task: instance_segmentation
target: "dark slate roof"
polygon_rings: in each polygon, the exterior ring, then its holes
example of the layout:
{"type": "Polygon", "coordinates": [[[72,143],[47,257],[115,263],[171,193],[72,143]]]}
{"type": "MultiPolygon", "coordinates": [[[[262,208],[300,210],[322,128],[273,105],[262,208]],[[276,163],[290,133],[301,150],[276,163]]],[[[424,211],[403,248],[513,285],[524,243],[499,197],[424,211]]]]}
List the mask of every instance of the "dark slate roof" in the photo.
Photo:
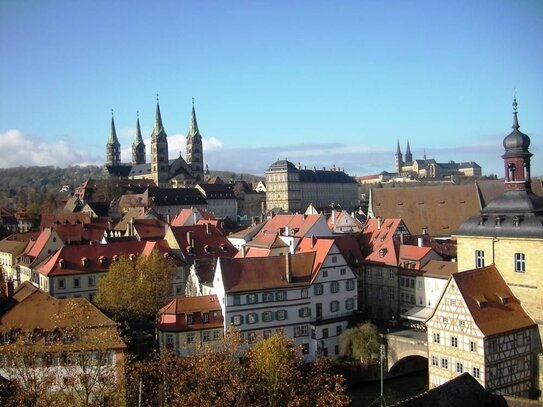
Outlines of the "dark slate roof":
{"type": "Polygon", "coordinates": [[[269,172],[282,171],[288,170],[289,171],[295,171],[297,170],[294,164],[291,162],[287,160],[278,160],[270,166],[268,170],[269,172]]]}
{"type": "Polygon", "coordinates": [[[149,188],[148,193],[150,199],[153,203],[153,206],[180,205],[206,205],[206,200],[196,188],[160,188],[152,187],[154,188],[149,188]]]}
{"type": "Polygon", "coordinates": [[[488,391],[474,378],[469,373],[465,372],[441,385],[412,398],[401,401],[393,405],[393,407],[436,407],[461,406],[468,407],[472,406],[481,407],[507,407],[508,404],[502,396],[494,395],[488,391]]]}
{"type": "Polygon", "coordinates": [[[456,235],[479,236],[527,237],[543,237],[543,197],[540,197],[528,191],[507,191],[490,202],[486,207],[482,209],[479,215],[470,217],[467,221],[463,223],[455,233],[456,235]]]}
{"type": "Polygon", "coordinates": [[[355,179],[354,179],[342,171],[324,170],[300,170],[300,182],[325,183],[356,183],[355,179]]]}
{"type": "Polygon", "coordinates": [[[235,199],[234,190],[234,184],[197,184],[205,193],[207,199],[235,199]]]}
{"type": "Polygon", "coordinates": [[[131,173],[131,171],[132,165],[128,164],[122,164],[118,165],[106,165],[106,169],[108,173],[109,174],[115,176],[124,177],[128,177],[131,173]]]}
{"type": "Polygon", "coordinates": [[[471,161],[469,162],[463,162],[459,164],[458,163],[458,168],[482,168],[475,162],[471,161]]]}

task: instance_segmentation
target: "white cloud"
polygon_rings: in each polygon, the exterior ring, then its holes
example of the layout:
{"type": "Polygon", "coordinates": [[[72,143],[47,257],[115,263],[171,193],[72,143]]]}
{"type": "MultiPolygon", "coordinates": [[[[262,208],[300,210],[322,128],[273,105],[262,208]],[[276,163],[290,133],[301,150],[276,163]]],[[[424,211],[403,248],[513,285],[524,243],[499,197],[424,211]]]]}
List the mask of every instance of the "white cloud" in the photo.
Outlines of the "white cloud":
{"type": "Polygon", "coordinates": [[[39,137],[27,135],[16,129],[10,129],[5,132],[0,134],[0,167],[4,168],[22,166],[54,166],[65,167],[73,165],[99,165],[103,164],[103,159],[93,156],[89,156],[88,152],[83,150],[75,150],[71,143],[62,139],[51,142],[39,137]]]}
{"type": "Polygon", "coordinates": [[[211,137],[208,139],[204,139],[202,140],[203,148],[204,151],[218,150],[223,148],[223,144],[221,140],[220,140],[215,137],[211,137]]]}

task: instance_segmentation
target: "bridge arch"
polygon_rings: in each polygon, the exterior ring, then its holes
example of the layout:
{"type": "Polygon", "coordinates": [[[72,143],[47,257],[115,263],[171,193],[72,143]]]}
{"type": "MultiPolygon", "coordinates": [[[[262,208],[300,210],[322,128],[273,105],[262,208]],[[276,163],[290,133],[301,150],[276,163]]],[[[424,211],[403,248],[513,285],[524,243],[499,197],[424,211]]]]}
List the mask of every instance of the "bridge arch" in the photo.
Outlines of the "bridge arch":
{"type": "Polygon", "coordinates": [[[409,373],[419,371],[423,371],[428,369],[428,358],[427,354],[422,354],[422,352],[417,352],[412,354],[408,354],[402,357],[392,364],[388,366],[388,377],[400,376],[409,373]]]}

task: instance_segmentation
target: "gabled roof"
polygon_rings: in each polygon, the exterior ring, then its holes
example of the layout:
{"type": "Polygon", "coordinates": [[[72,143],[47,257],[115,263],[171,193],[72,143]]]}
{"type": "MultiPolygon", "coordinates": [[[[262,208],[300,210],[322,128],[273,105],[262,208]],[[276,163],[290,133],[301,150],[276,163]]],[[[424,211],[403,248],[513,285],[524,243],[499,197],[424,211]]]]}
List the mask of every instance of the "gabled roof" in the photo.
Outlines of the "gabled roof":
{"type": "Polygon", "coordinates": [[[171,226],[170,230],[174,237],[185,259],[190,263],[197,263],[196,271],[201,282],[209,282],[213,280],[215,262],[218,257],[234,257],[238,251],[221,232],[215,226],[209,225],[177,226],[179,227],[171,226]]]}
{"type": "Polygon", "coordinates": [[[491,265],[486,267],[452,274],[451,278],[456,284],[475,323],[485,336],[490,336],[516,330],[536,326],[535,322],[527,314],[495,266],[491,265]],[[504,297],[508,300],[503,301],[504,297]]]}
{"type": "Polygon", "coordinates": [[[196,188],[149,188],[148,193],[151,206],[183,205],[187,206],[190,205],[206,205],[206,200],[196,188]]]}
{"type": "Polygon", "coordinates": [[[40,234],[38,238],[35,243],[26,254],[30,256],[37,257],[38,257],[51,237],[54,232],[49,228],[45,228],[40,234]]]}
{"type": "Polygon", "coordinates": [[[330,239],[323,239],[311,237],[306,237],[301,240],[296,248],[296,253],[315,253],[315,258],[312,270],[311,281],[314,281],[318,274],[332,248],[334,245],[334,240],[330,239]]]}
{"type": "Polygon", "coordinates": [[[436,186],[386,188],[375,188],[371,190],[372,201],[370,205],[375,217],[392,218],[401,218],[412,234],[422,234],[427,233],[434,237],[444,237],[449,236],[467,219],[471,216],[478,214],[481,208],[478,191],[476,185],[440,185],[436,186]]]}
{"type": "Polygon", "coordinates": [[[236,258],[232,259],[224,258],[220,258],[219,261],[225,291],[229,293],[251,291],[255,291],[286,288],[296,285],[309,285],[313,268],[315,256],[315,252],[309,252],[300,254],[259,258],[236,258]],[[287,275],[290,274],[290,282],[287,275]]]}
{"type": "Polygon", "coordinates": [[[28,242],[3,239],[4,240],[0,240],[0,252],[5,253],[9,253],[13,256],[16,257],[23,253],[25,249],[27,246],[28,242]]]}
{"type": "Polygon", "coordinates": [[[329,239],[333,240],[341,253],[347,262],[352,266],[356,266],[360,264],[364,261],[364,256],[361,249],[361,235],[356,235],[346,234],[344,235],[335,235],[331,237],[323,237],[323,239],[329,239]]]}
{"type": "Polygon", "coordinates": [[[198,184],[197,188],[201,190],[206,198],[207,199],[236,199],[233,188],[234,188],[234,184],[198,184]]]}
{"type": "Polygon", "coordinates": [[[399,244],[393,237],[404,228],[402,219],[396,218],[386,218],[384,219],[368,219],[364,228],[362,236],[363,247],[363,251],[366,256],[365,260],[371,262],[385,264],[391,266],[398,266],[398,254],[399,244]]]}
{"type": "Polygon", "coordinates": [[[167,223],[161,220],[157,219],[134,219],[132,223],[135,232],[142,240],[151,239],[163,239],[165,234],[165,227],[167,223]]]}
{"type": "Polygon", "coordinates": [[[197,223],[199,219],[213,220],[216,218],[204,210],[200,208],[185,208],[187,209],[182,209],[171,223],[171,226],[191,226],[197,223]]]}
{"type": "Polygon", "coordinates": [[[306,237],[310,231],[319,221],[326,225],[326,220],[322,214],[317,215],[287,214],[279,214],[270,219],[263,228],[261,233],[279,233],[288,227],[292,231],[294,236],[299,237],[306,237]]]}
{"type": "Polygon", "coordinates": [[[91,217],[90,213],[86,212],[78,212],[74,213],[64,212],[59,212],[55,213],[45,213],[41,215],[40,229],[53,227],[59,224],[87,224],[91,223],[91,217]]]}

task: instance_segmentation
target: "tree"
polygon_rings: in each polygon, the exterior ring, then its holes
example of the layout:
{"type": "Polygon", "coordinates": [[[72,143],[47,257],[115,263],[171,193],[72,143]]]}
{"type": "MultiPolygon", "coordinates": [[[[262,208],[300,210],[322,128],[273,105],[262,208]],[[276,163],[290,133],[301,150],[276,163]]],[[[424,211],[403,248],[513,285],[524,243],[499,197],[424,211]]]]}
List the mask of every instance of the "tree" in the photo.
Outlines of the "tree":
{"type": "Polygon", "coordinates": [[[359,360],[362,363],[366,363],[371,359],[378,355],[380,351],[381,338],[377,329],[373,324],[366,322],[367,323],[346,329],[340,337],[340,353],[344,356],[359,360]]]}
{"type": "Polygon", "coordinates": [[[112,264],[106,276],[101,279],[98,285],[95,300],[97,305],[112,314],[116,321],[129,324],[140,319],[149,319],[154,320],[160,308],[166,304],[171,297],[172,281],[176,266],[170,261],[155,250],[148,256],[139,256],[134,259],[122,257],[112,264]]]}

